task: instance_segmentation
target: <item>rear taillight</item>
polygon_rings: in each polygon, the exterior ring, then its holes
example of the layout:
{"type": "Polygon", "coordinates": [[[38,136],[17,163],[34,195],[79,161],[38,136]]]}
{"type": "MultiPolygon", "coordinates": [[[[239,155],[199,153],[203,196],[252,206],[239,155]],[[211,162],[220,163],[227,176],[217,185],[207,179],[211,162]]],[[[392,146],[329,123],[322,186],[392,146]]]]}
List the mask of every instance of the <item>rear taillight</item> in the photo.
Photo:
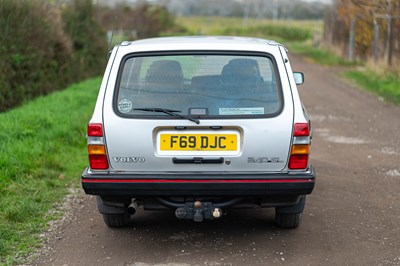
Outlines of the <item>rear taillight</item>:
{"type": "Polygon", "coordinates": [[[294,131],[293,135],[296,136],[309,136],[310,133],[309,128],[309,124],[307,123],[296,123],[294,126],[294,131]]]}
{"type": "Polygon", "coordinates": [[[308,164],[310,149],[311,140],[310,137],[310,129],[308,123],[297,123],[294,125],[293,138],[293,146],[292,144],[290,155],[288,167],[293,170],[303,170],[308,168],[308,164]]]}
{"type": "Polygon", "coordinates": [[[290,156],[289,163],[289,168],[293,170],[295,170],[306,169],[308,165],[308,159],[309,155],[308,154],[306,155],[293,154],[290,156]]]}
{"type": "Polygon", "coordinates": [[[93,123],[88,125],[88,139],[87,137],[88,146],[89,162],[91,170],[105,170],[109,168],[108,158],[107,155],[103,137],[103,128],[102,124],[97,123],[93,123]]]}
{"type": "Polygon", "coordinates": [[[109,168],[108,160],[106,155],[93,155],[89,154],[89,158],[90,168],[93,170],[105,170],[109,168]]]}
{"type": "Polygon", "coordinates": [[[103,137],[103,129],[102,124],[97,123],[93,123],[88,125],[88,136],[91,137],[103,137]]]}

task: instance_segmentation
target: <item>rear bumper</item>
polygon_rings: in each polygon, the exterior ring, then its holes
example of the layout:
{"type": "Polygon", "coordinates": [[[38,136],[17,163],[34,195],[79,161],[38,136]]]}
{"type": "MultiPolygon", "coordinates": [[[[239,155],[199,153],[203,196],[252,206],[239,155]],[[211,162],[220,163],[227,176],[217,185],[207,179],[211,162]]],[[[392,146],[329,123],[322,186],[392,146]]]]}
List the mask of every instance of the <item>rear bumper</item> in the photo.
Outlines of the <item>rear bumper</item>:
{"type": "Polygon", "coordinates": [[[148,196],[256,196],[283,195],[303,195],[311,193],[315,185],[315,172],[312,166],[309,171],[284,174],[229,174],[221,173],[213,175],[207,174],[186,174],[166,173],[158,176],[143,174],[107,174],[89,173],[87,168],[82,175],[82,186],[86,194],[105,196],[125,196],[129,197],[148,196]]]}

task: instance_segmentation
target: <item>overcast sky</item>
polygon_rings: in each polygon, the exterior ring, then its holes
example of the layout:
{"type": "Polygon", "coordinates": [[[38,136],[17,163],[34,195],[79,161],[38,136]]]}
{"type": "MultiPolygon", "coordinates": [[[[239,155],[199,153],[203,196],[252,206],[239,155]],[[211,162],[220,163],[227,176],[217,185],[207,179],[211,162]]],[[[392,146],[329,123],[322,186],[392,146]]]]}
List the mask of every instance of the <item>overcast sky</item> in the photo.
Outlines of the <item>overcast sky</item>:
{"type": "Polygon", "coordinates": [[[317,2],[315,1],[320,2],[327,4],[331,4],[332,2],[332,0],[303,0],[301,1],[310,2],[317,2]]]}

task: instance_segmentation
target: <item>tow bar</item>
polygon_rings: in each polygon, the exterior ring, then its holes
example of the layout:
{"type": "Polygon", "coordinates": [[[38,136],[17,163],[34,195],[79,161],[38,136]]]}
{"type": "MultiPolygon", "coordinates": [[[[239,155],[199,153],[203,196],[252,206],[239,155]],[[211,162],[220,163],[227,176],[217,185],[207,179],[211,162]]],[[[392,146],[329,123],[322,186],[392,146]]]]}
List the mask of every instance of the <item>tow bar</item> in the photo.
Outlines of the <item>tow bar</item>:
{"type": "Polygon", "coordinates": [[[224,209],[234,205],[237,204],[243,200],[243,198],[238,198],[228,199],[227,201],[215,203],[209,202],[202,202],[198,200],[191,202],[178,202],[172,201],[168,199],[159,197],[160,198],[156,198],[158,202],[164,206],[175,209],[175,214],[178,219],[190,219],[196,222],[201,222],[205,219],[209,220],[222,218],[223,210],[224,209]]]}
{"type": "Polygon", "coordinates": [[[176,209],[175,214],[178,219],[191,219],[195,221],[196,222],[201,222],[205,219],[209,220],[213,219],[217,219],[221,217],[222,215],[222,211],[219,207],[214,207],[212,203],[210,202],[204,202],[197,201],[193,202],[188,202],[184,204],[185,205],[176,209]]]}

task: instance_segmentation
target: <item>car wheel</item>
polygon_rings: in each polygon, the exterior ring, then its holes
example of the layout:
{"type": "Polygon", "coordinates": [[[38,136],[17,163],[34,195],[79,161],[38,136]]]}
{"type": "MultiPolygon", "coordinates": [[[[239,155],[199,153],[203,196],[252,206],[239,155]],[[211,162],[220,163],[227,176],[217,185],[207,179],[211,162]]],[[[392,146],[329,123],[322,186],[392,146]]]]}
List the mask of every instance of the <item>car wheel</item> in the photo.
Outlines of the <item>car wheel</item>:
{"type": "Polygon", "coordinates": [[[111,214],[101,214],[103,215],[103,219],[105,223],[108,227],[115,228],[127,226],[130,222],[130,215],[127,213],[119,213],[115,214],[113,213],[111,214]]]}
{"type": "Polygon", "coordinates": [[[283,228],[297,228],[300,224],[302,216],[303,211],[305,206],[306,197],[307,196],[304,195],[300,196],[298,201],[295,205],[291,206],[281,207],[276,207],[275,209],[276,213],[275,220],[276,225],[283,228]]]}
{"type": "Polygon", "coordinates": [[[276,213],[275,222],[279,227],[284,228],[297,228],[300,224],[302,216],[302,213],[280,213],[278,212],[276,213]]]}

